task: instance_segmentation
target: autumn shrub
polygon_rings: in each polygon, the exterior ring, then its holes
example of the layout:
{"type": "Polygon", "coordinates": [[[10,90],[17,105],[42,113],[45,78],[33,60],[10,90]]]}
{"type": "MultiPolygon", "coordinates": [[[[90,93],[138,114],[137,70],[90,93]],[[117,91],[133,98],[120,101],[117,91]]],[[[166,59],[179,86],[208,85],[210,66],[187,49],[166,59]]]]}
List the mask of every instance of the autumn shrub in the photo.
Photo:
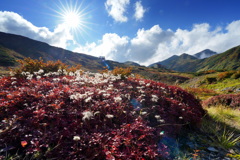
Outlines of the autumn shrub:
{"type": "Polygon", "coordinates": [[[234,79],[239,79],[240,77],[240,71],[237,71],[230,77],[234,79]]]}
{"type": "Polygon", "coordinates": [[[206,106],[227,106],[233,108],[239,108],[240,106],[240,94],[224,94],[226,95],[221,95],[215,96],[207,100],[205,100],[203,104],[206,106]]]}
{"type": "Polygon", "coordinates": [[[167,155],[169,151],[167,146],[161,143],[161,139],[165,137],[175,137],[179,132],[183,126],[189,126],[196,127],[205,113],[197,99],[191,94],[178,87],[168,86],[162,83],[149,80],[133,78],[122,79],[120,75],[116,76],[110,73],[103,73],[103,74],[78,71],[71,74],[62,75],[61,71],[50,73],[35,77],[30,74],[25,77],[4,77],[0,79],[0,144],[1,156],[6,158],[6,153],[11,154],[19,153],[24,157],[32,157],[35,159],[141,159],[157,159],[167,155]]]}
{"type": "Polygon", "coordinates": [[[234,73],[234,71],[228,71],[220,73],[217,75],[217,77],[218,80],[223,80],[227,78],[230,78],[234,73]]]}
{"type": "Polygon", "coordinates": [[[132,72],[132,68],[131,67],[125,68],[117,67],[115,68],[111,71],[113,75],[118,76],[116,75],[121,75],[121,78],[124,78],[130,76],[132,72]]]}
{"type": "Polygon", "coordinates": [[[75,71],[80,69],[81,67],[81,65],[78,65],[70,67],[64,63],[59,60],[57,61],[50,61],[44,62],[42,58],[38,59],[24,58],[26,59],[21,60],[17,60],[17,61],[20,65],[19,67],[11,71],[16,75],[14,76],[22,76],[23,71],[24,72],[28,72],[31,74],[38,72],[39,70],[43,71],[40,73],[39,71],[39,75],[42,75],[43,73],[56,72],[60,69],[63,71],[64,70],[68,71],[69,72],[75,72],[75,71]]]}

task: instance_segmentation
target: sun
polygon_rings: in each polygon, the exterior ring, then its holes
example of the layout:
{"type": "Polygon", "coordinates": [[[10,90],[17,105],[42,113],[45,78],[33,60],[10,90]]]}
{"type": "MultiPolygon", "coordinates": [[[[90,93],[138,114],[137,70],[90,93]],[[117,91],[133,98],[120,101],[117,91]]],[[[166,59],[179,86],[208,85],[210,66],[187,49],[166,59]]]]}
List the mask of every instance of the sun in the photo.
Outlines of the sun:
{"type": "Polygon", "coordinates": [[[64,26],[67,29],[73,32],[74,35],[78,35],[84,33],[86,33],[86,29],[89,29],[89,26],[90,24],[88,20],[88,14],[90,14],[90,11],[86,11],[89,9],[87,7],[83,7],[83,5],[81,2],[79,5],[78,0],[71,0],[65,1],[59,0],[57,5],[57,9],[51,9],[56,13],[57,13],[56,17],[58,17],[59,23],[60,24],[64,26]]]}
{"type": "Polygon", "coordinates": [[[63,17],[63,21],[66,26],[71,29],[76,29],[81,26],[81,15],[77,12],[71,11],[67,11],[69,12],[64,13],[62,19],[63,17]]]}

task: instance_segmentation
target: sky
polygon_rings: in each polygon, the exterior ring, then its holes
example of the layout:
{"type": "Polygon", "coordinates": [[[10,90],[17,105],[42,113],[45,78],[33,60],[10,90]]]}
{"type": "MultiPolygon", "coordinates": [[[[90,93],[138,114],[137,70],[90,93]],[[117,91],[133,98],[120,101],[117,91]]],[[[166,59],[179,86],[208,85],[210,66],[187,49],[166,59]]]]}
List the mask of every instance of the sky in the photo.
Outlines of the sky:
{"type": "Polygon", "coordinates": [[[175,55],[181,55],[182,53],[193,54],[197,53],[205,49],[210,49],[219,53],[223,52],[233,47],[240,45],[240,0],[0,0],[0,31],[8,33],[17,34],[47,43],[53,46],[64,48],[78,53],[82,53],[98,57],[103,55],[107,59],[122,62],[129,61],[133,61],[146,66],[156,62],[161,61],[175,55]]]}

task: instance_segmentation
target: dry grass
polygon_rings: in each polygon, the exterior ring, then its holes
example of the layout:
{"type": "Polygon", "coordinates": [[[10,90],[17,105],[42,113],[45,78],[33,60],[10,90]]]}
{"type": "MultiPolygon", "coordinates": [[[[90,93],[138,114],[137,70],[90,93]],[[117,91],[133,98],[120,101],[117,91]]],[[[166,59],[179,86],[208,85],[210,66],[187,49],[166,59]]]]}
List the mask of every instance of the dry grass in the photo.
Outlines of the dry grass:
{"type": "Polygon", "coordinates": [[[205,109],[207,110],[209,115],[214,119],[217,121],[224,123],[230,126],[239,130],[240,130],[240,110],[238,109],[233,109],[228,107],[222,106],[218,106],[214,107],[210,107],[205,109]]]}

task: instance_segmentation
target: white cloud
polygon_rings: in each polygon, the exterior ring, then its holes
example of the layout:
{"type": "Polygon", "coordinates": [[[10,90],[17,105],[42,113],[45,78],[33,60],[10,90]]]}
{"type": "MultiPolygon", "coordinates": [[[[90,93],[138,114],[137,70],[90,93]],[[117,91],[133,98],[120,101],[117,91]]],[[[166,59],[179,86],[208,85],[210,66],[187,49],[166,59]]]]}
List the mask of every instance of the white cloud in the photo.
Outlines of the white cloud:
{"type": "Polygon", "coordinates": [[[130,4],[130,0],[107,0],[105,3],[105,7],[110,17],[111,16],[115,21],[120,22],[127,22],[128,20],[128,18],[124,15],[129,4],[130,4]]]}
{"type": "Polygon", "coordinates": [[[144,18],[144,13],[146,12],[146,8],[145,10],[141,3],[141,1],[137,1],[135,4],[135,12],[134,17],[137,21],[142,20],[143,16],[144,18]]]}
{"type": "Polygon", "coordinates": [[[125,61],[126,59],[126,55],[122,54],[120,54],[118,53],[126,52],[129,42],[129,38],[126,36],[121,37],[119,36],[115,33],[105,33],[107,34],[103,35],[102,40],[100,40],[97,44],[93,42],[94,43],[88,43],[84,46],[80,46],[80,47],[75,49],[74,51],[77,52],[82,53],[86,53],[97,57],[102,56],[104,56],[108,58],[109,59],[114,60],[125,61]]]}
{"type": "Polygon", "coordinates": [[[126,36],[121,37],[115,33],[108,33],[103,36],[101,40],[97,43],[88,44],[77,49],[78,51],[82,50],[89,54],[96,56],[104,56],[108,59],[114,60],[122,62],[129,60],[137,62],[144,65],[148,65],[156,62],[161,61],[173,55],[178,55],[183,53],[194,54],[205,49],[210,49],[219,53],[238,45],[240,45],[240,34],[239,30],[240,26],[240,20],[234,21],[225,27],[217,27],[213,30],[210,25],[206,23],[199,24],[195,24],[191,30],[178,29],[175,31],[169,30],[171,29],[165,30],[161,29],[159,25],[155,25],[151,28],[147,30],[143,29],[139,29],[135,37],[131,39],[126,36]]]}
{"type": "Polygon", "coordinates": [[[73,41],[73,37],[68,29],[63,25],[59,25],[55,28],[53,32],[51,32],[48,28],[44,27],[38,27],[34,26],[31,22],[28,21],[18,14],[13,12],[4,11],[0,11],[0,31],[25,36],[33,39],[36,40],[42,41],[55,46],[65,48],[67,47],[67,43],[70,39],[71,40],[73,41]]]}

